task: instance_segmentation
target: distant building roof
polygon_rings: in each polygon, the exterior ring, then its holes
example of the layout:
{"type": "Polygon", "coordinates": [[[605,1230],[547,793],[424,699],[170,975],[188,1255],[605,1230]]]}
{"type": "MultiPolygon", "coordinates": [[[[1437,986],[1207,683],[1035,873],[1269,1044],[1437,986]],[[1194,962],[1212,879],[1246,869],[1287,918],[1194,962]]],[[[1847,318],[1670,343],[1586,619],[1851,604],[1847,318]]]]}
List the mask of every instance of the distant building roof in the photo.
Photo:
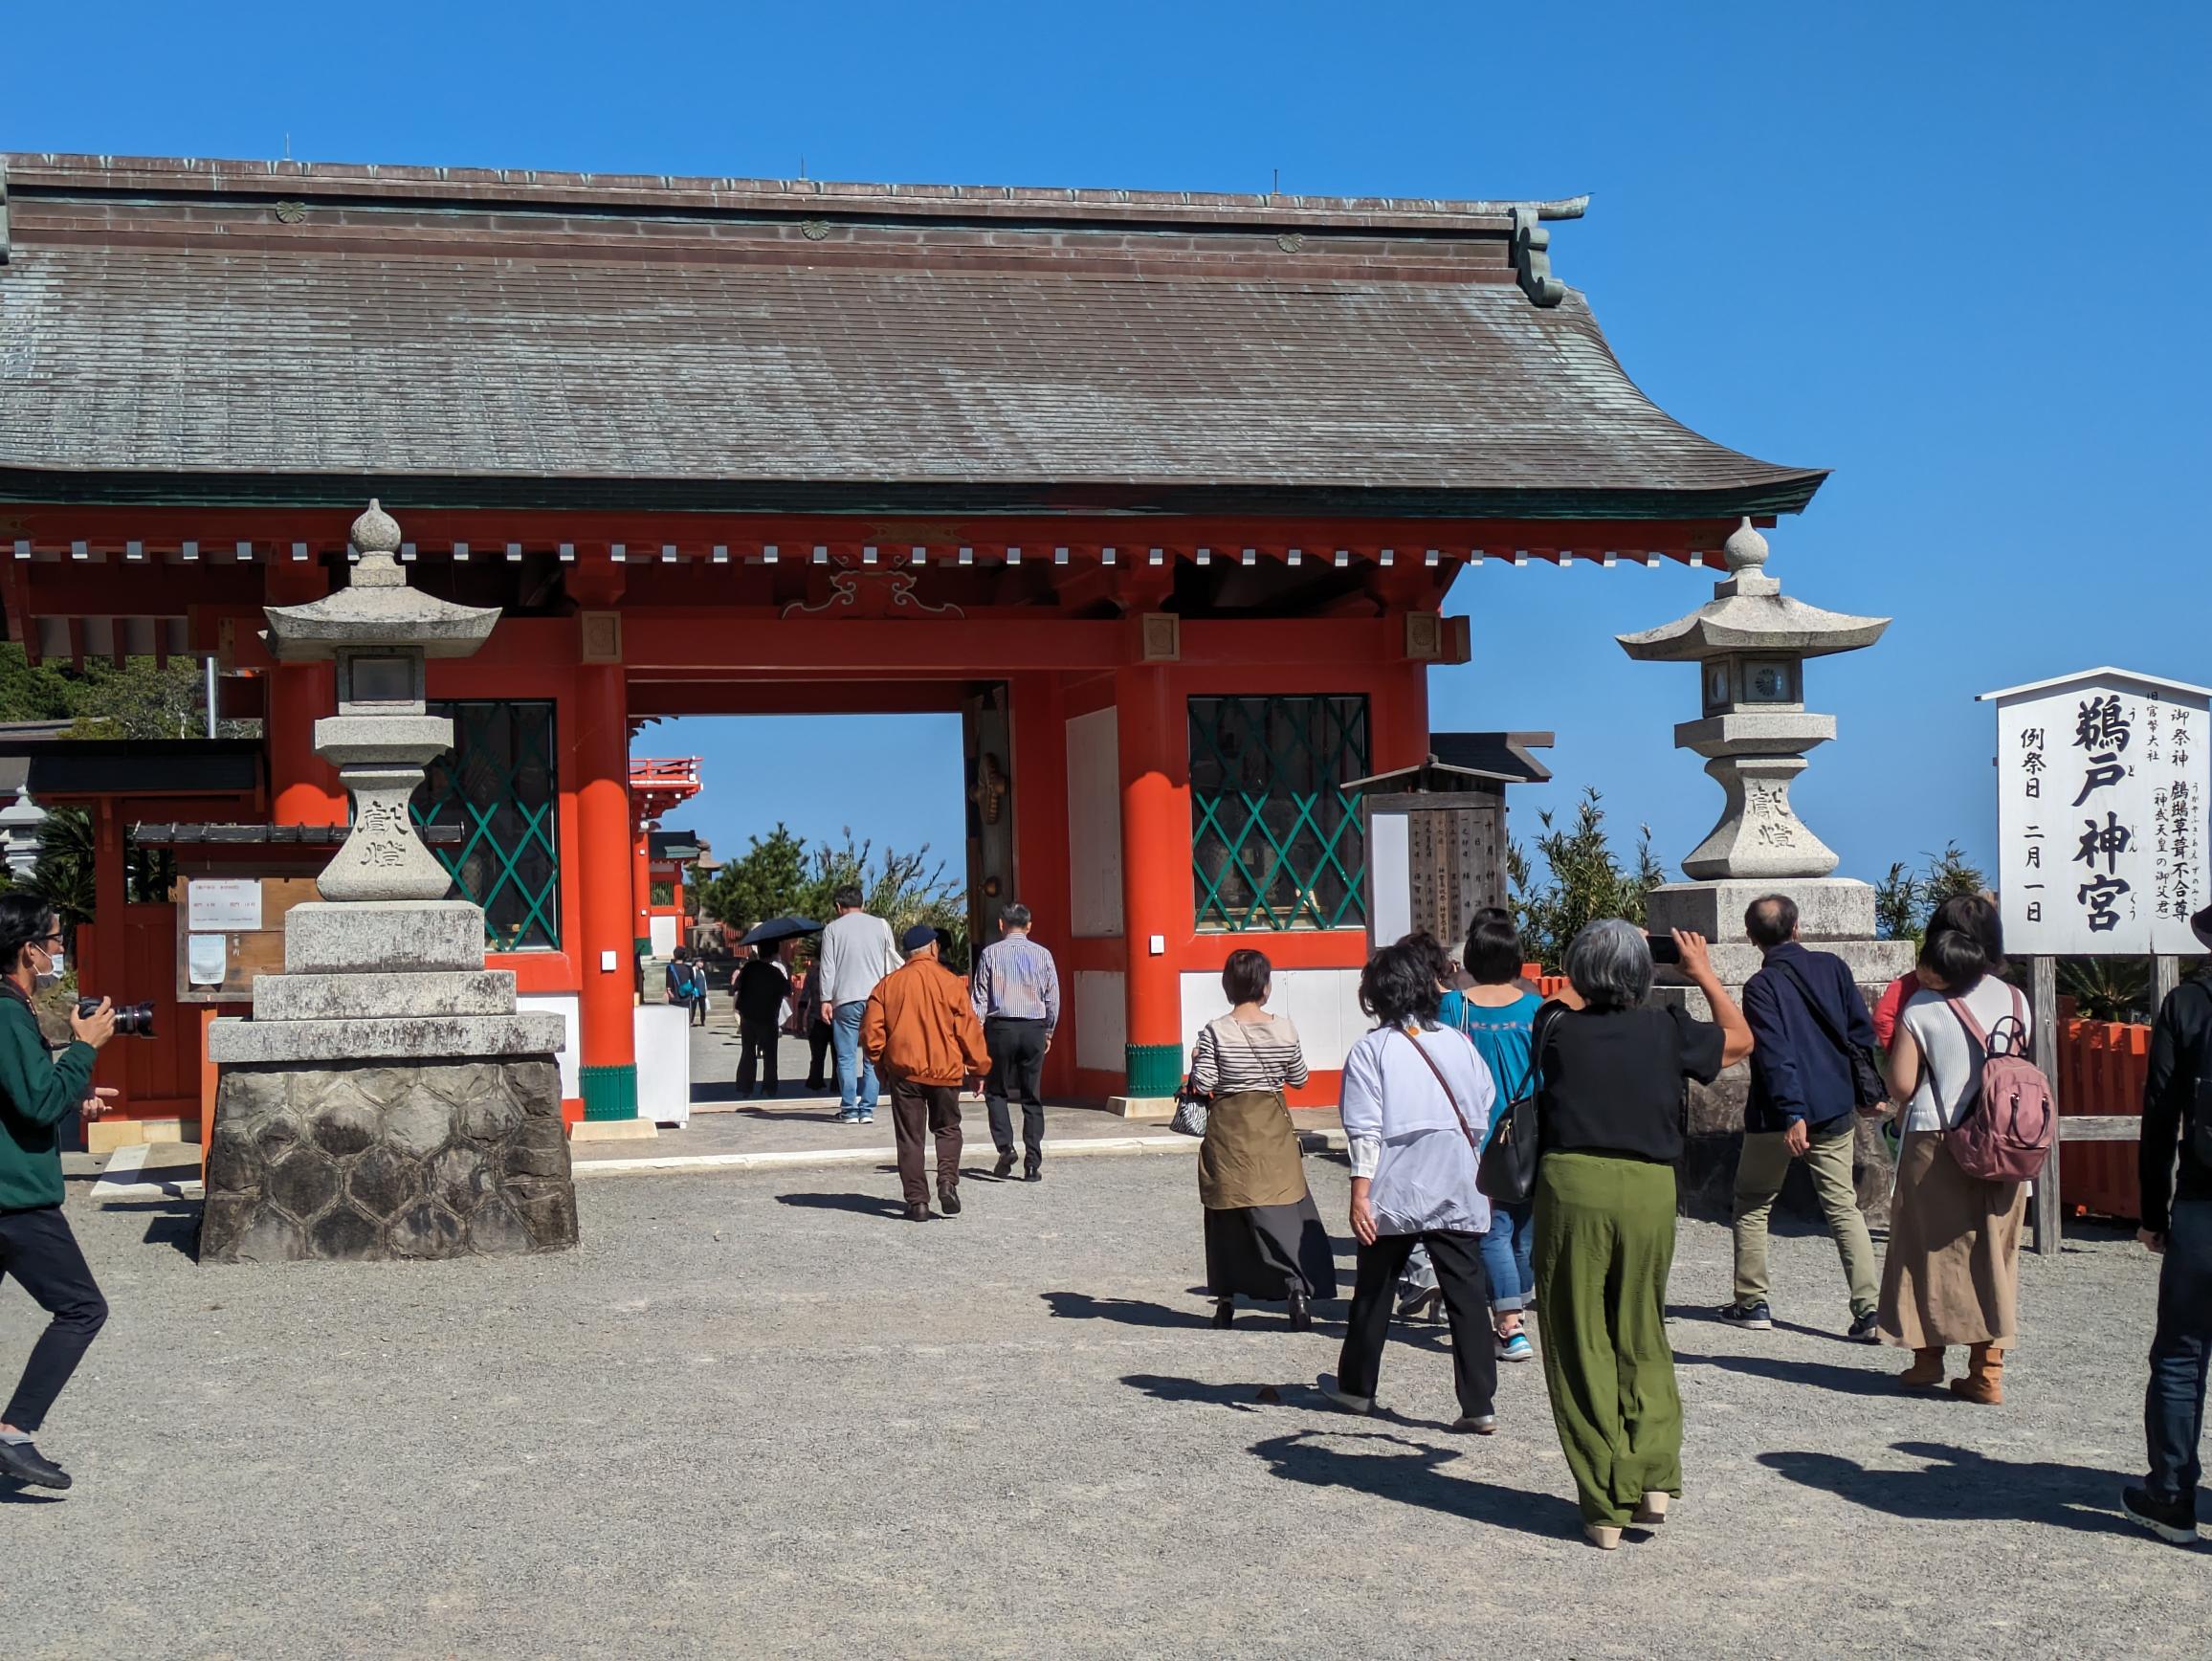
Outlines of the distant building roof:
{"type": "Polygon", "coordinates": [[[1671,519],[1795,511],[1825,475],[1759,461],[1693,433],[1650,403],[1622,369],[1581,295],[1551,277],[1543,221],[1580,214],[1582,203],[1440,202],[643,178],[465,169],[2,155],[12,230],[0,240],[0,500],[355,503],[367,477],[416,506],[558,506],[950,512],[1069,508],[1671,519]]]}
{"type": "Polygon", "coordinates": [[[648,831],[648,853],[651,859],[689,863],[697,858],[704,845],[692,831],[675,830],[656,830],[648,831]]]}
{"type": "Polygon", "coordinates": [[[1528,784],[1548,782],[1553,775],[1529,750],[1553,747],[1556,736],[1550,732],[1465,732],[1429,734],[1429,755],[1422,764],[1351,782],[1344,787],[1373,793],[1408,790],[1453,790],[1473,784],[1528,784]]]}

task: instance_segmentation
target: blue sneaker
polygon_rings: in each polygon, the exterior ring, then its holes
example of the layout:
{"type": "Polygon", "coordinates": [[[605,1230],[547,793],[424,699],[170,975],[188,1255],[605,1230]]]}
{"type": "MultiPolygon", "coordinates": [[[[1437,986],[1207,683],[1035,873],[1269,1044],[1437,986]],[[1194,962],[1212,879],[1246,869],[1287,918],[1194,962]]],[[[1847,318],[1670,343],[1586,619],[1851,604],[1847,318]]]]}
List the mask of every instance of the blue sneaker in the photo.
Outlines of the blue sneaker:
{"type": "Polygon", "coordinates": [[[1511,1362],[1525,1362],[1534,1360],[1535,1351],[1524,1332],[1516,1331],[1509,1337],[1498,1340],[1497,1355],[1499,1360],[1511,1362]]]}
{"type": "Polygon", "coordinates": [[[856,1124],[862,1122],[858,1113],[840,1110],[836,1115],[836,1122],[842,1124],[856,1124]]]}
{"type": "Polygon", "coordinates": [[[1771,1330],[1773,1323],[1769,1305],[1762,1300],[1749,1302],[1740,1302],[1722,1307],[1717,1313],[1719,1320],[1746,1330],[1771,1330]]]}

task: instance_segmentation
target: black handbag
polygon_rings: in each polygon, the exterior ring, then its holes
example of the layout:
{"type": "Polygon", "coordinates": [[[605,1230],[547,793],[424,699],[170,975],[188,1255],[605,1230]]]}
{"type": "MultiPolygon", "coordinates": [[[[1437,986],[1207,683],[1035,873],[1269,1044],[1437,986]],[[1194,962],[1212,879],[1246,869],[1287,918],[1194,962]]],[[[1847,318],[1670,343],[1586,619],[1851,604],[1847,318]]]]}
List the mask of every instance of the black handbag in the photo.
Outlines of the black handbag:
{"type": "Polygon", "coordinates": [[[1540,1150],[1538,1109],[1540,1047],[1551,1027],[1546,1016],[1556,1016],[1559,1006],[1551,1006],[1539,1011],[1532,1027],[1528,1073],[1522,1090],[1509,1101],[1481,1153],[1477,1169],[1477,1186],[1492,1203],[1517,1207],[1529,1202],[1536,1185],[1540,1150]]]}
{"type": "Polygon", "coordinates": [[[1790,963],[1773,965],[1786,974],[1802,994],[1807,1008],[1830,1043],[1841,1052],[1850,1065],[1856,1106],[1863,1109],[1885,1102],[1889,1096],[1883,1057],[1878,1047],[1853,1044],[1839,1030],[1808,985],[1790,963]]]}

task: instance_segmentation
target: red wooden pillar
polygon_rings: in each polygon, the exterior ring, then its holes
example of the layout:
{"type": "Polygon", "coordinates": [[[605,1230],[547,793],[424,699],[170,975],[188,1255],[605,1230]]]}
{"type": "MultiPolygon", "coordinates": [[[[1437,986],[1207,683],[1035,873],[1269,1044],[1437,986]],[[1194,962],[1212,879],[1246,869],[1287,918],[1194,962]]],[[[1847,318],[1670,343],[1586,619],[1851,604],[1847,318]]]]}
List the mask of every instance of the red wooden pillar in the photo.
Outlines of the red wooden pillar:
{"type": "MultiPolygon", "coordinates": [[[[78,986],[85,996],[107,996],[123,1003],[131,996],[122,982],[126,969],[125,913],[127,898],[124,830],[115,798],[102,795],[92,808],[94,843],[94,913],[89,925],[77,929],[78,986]]],[[[122,1090],[114,1111],[128,1117],[132,1104],[126,1074],[125,1046],[112,1043],[100,1052],[94,1069],[95,1081],[122,1090]]]]}
{"type": "MultiPolygon", "coordinates": [[[[1051,1095],[1072,1095],[1075,1090],[1076,1044],[1073,1004],[1074,975],[1067,944],[1072,936],[1072,889],[1069,866],[1066,712],[1058,675],[1023,674],[1009,679],[1010,747],[1013,786],[1015,897],[1031,907],[1037,939],[1057,954],[1063,1015],[1045,1065],[1044,1089],[1051,1095]]],[[[975,944],[978,952],[996,936],[990,930],[975,944]]]]}
{"type": "Polygon", "coordinates": [[[1122,813],[1124,929],[1128,955],[1126,973],[1125,1093],[1133,1098],[1161,1098],[1175,1094],[1183,1069],[1180,969],[1193,925],[1187,722],[1169,670],[1159,667],[1133,667],[1115,672],[1122,813]]]}
{"type": "MultiPolygon", "coordinates": [[[[279,664],[268,673],[264,725],[273,822],[291,825],[338,825],[347,822],[347,796],[333,768],[314,752],[313,727],[316,720],[335,714],[335,670],[331,663],[279,664]]],[[[328,592],[328,575],[319,564],[280,562],[266,566],[265,591],[271,605],[297,605],[317,599],[328,592]]]]}
{"type": "Polygon", "coordinates": [[[630,880],[633,897],[632,949],[640,961],[652,954],[651,924],[653,913],[650,846],[651,827],[640,824],[634,832],[632,849],[630,880]]]}
{"type": "Polygon", "coordinates": [[[633,844],[628,778],[629,734],[625,672],[619,664],[579,667],[575,749],[580,906],[582,928],[580,1019],[582,1047],[580,1076],[586,1120],[634,1119],[638,1115],[633,1016],[633,844]]]}

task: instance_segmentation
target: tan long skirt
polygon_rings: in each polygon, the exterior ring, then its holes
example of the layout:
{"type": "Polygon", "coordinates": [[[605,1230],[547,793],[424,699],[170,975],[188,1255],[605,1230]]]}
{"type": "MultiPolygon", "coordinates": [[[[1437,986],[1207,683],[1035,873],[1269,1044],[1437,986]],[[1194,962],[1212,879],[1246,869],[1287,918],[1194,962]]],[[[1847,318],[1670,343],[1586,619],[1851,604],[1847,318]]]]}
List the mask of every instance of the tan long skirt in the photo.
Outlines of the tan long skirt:
{"type": "Polygon", "coordinates": [[[2009,1348],[2017,1334],[2018,1254],[2024,1208],[2025,1184],[1982,1182],[1961,1171],[1936,1132],[1908,1132],[1903,1140],[1879,1309],[1879,1329],[1884,1341],[1913,1350],[1981,1343],[2009,1348]]]}

